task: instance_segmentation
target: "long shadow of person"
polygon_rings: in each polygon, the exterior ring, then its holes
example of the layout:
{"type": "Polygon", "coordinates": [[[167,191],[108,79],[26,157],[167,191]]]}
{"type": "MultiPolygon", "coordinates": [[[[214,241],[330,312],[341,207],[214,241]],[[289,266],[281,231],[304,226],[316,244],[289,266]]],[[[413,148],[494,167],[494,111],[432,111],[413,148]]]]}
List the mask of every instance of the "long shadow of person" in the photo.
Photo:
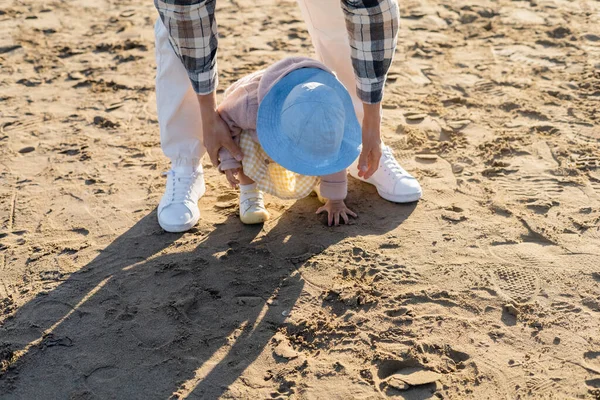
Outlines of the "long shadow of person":
{"type": "Polygon", "coordinates": [[[184,397],[217,398],[229,388],[264,350],[296,302],[304,287],[304,280],[295,271],[301,263],[347,237],[362,234],[380,234],[398,227],[414,209],[414,205],[401,207],[382,201],[360,201],[356,210],[366,216],[353,225],[336,229],[325,228],[313,215],[316,199],[305,199],[290,206],[265,234],[260,227],[245,227],[232,215],[203,238],[199,234],[186,236],[162,234],[156,225],[154,212],[148,215],[110,245],[95,259],[50,293],[38,297],[22,307],[0,329],[0,337],[7,355],[12,350],[12,366],[0,379],[0,398],[166,398],[172,395],[184,397]]]}
{"type": "MultiPolygon", "coordinates": [[[[42,355],[41,359],[48,358],[44,353],[52,353],[47,350],[53,347],[70,347],[74,345],[73,339],[76,335],[57,336],[63,325],[75,319],[85,319],[87,314],[84,310],[90,299],[110,286],[111,281],[120,276],[130,267],[151,258],[173,244],[182,235],[178,234],[164,234],[156,224],[156,213],[152,212],[139,220],[136,224],[101,251],[99,255],[50,292],[43,292],[21,307],[0,326],[0,390],[0,397],[8,396],[8,392],[15,388],[14,366],[19,365],[25,360],[33,360],[42,355]]],[[[44,387],[30,387],[35,393],[44,394],[44,387]]],[[[17,398],[35,398],[24,396],[16,395],[17,398]]],[[[43,386],[52,386],[51,382],[43,386]]]]}
{"type": "MultiPolygon", "coordinates": [[[[190,381],[179,387],[185,398],[220,398],[264,350],[278,329],[282,326],[301,293],[305,282],[300,274],[293,274],[303,263],[326,250],[331,246],[347,238],[370,234],[381,235],[398,227],[416,209],[416,203],[401,206],[383,201],[374,195],[372,188],[352,182],[350,188],[353,196],[361,200],[356,204],[351,204],[363,218],[352,225],[328,230],[313,215],[317,202],[313,199],[305,199],[297,202],[287,210],[276,226],[249,246],[236,244],[240,252],[257,251],[266,255],[268,259],[274,260],[287,273],[268,299],[278,298],[278,306],[270,306],[263,301],[258,304],[255,313],[246,326],[252,328],[240,330],[240,334],[213,363],[205,368],[190,381]]],[[[249,273],[259,273],[265,280],[279,268],[271,268],[265,273],[261,269],[249,273]]]]}

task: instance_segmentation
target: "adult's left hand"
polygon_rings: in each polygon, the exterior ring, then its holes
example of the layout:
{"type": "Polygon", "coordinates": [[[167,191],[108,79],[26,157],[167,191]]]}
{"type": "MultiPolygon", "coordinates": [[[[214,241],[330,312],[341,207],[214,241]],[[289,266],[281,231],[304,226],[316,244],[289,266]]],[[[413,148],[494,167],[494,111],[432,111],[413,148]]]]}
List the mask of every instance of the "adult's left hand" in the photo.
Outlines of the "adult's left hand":
{"type": "Polygon", "coordinates": [[[381,110],[380,103],[374,104],[365,104],[363,106],[364,114],[362,130],[362,150],[360,155],[358,164],[359,170],[358,174],[361,178],[366,179],[370,177],[377,171],[382,153],[381,150],[381,110]]]}

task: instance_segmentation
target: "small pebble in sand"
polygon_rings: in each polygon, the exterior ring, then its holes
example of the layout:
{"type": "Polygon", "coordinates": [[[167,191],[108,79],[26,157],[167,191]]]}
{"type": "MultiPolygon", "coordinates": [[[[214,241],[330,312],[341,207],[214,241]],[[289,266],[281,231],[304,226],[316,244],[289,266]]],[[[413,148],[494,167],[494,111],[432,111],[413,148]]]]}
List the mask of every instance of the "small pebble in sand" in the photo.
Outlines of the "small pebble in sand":
{"type": "Polygon", "coordinates": [[[548,32],[547,31],[548,37],[549,36],[556,39],[561,39],[571,34],[572,33],[570,29],[568,28],[562,27],[558,27],[548,32]]]}
{"type": "Polygon", "coordinates": [[[504,307],[504,310],[509,314],[513,316],[517,317],[519,313],[519,311],[514,305],[510,304],[506,304],[504,307]]]}
{"type": "Polygon", "coordinates": [[[433,162],[437,161],[438,157],[437,155],[433,154],[417,154],[415,157],[418,159],[428,161],[433,161],[433,162]]]}
{"type": "Polygon", "coordinates": [[[461,15],[460,20],[460,22],[463,24],[469,24],[474,22],[475,21],[479,18],[478,14],[477,14],[473,12],[465,12],[461,15]]]}
{"type": "Polygon", "coordinates": [[[397,377],[393,376],[388,380],[387,384],[391,387],[398,390],[405,390],[409,388],[410,386],[406,383],[397,377]]]}
{"type": "Polygon", "coordinates": [[[75,71],[73,71],[68,73],[68,78],[72,80],[80,80],[84,78],[85,76],[79,72],[75,71]]]}
{"type": "Polygon", "coordinates": [[[442,375],[438,373],[418,368],[407,368],[397,372],[389,377],[386,382],[388,385],[399,390],[405,390],[412,386],[419,386],[433,383],[441,379],[442,375]]]}
{"type": "Polygon", "coordinates": [[[120,126],[120,122],[114,122],[108,119],[101,116],[95,116],[93,120],[94,125],[96,125],[102,128],[115,128],[120,126]]]}
{"type": "Polygon", "coordinates": [[[593,42],[597,42],[600,41],[600,36],[599,36],[595,34],[584,34],[583,36],[582,34],[582,39],[593,42]]]}
{"type": "Polygon", "coordinates": [[[454,121],[449,121],[448,120],[447,125],[454,130],[460,130],[464,128],[470,124],[472,122],[469,120],[458,120],[454,121]]]}
{"type": "Polygon", "coordinates": [[[464,168],[465,167],[461,164],[456,163],[458,164],[452,164],[452,172],[456,174],[463,172],[464,168]]]}
{"type": "Polygon", "coordinates": [[[411,121],[417,121],[422,120],[427,117],[427,114],[423,113],[406,113],[405,116],[406,120],[411,121]]]}
{"type": "Polygon", "coordinates": [[[285,342],[281,342],[274,350],[275,355],[288,360],[292,360],[298,357],[299,353],[292,349],[290,345],[289,344],[285,342]]]}
{"type": "Polygon", "coordinates": [[[19,150],[19,153],[24,154],[29,153],[35,151],[35,148],[31,146],[27,146],[29,147],[25,147],[19,150]]]}

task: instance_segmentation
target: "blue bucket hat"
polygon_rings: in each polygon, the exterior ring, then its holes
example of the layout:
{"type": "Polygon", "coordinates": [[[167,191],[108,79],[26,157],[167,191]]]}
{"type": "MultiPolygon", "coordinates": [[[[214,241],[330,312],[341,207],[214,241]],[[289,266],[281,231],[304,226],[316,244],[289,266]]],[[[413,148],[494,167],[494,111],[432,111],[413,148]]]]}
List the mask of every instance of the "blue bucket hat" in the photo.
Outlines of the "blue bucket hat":
{"type": "Polygon", "coordinates": [[[270,89],[259,106],[257,122],[257,135],[262,148],[274,162],[291,171],[302,175],[321,176],[339,172],[351,165],[359,155],[361,142],[361,128],[356,116],[351,98],[348,92],[333,74],[317,68],[301,68],[286,75],[270,89]]]}

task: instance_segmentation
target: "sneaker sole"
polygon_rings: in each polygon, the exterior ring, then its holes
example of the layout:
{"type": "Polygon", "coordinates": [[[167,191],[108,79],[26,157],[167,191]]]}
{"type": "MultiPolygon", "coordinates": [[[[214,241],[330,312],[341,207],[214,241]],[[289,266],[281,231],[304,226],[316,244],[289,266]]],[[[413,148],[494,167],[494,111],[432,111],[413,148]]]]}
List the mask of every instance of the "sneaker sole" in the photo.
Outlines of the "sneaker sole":
{"type": "Polygon", "coordinates": [[[248,225],[261,224],[265,222],[270,219],[270,215],[266,214],[261,214],[263,215],[254,215],[250,217],[243,217],[245,218],[240,217],[240,219],[244,224],[248,225]]]}
{"type": "Polygon", "coordinates": [[[193,228],[198,222],[200,218],[201,217],[198,217],[187,224],[181,225],[170,225],[162,223],[159,219],[159,224],[162,229],[167,232],[172,233],[180,233],[185,232],[193,228]]]}
{"type": "Polygon", "coordinates": [[[379,195],[384,199],[391,202],[396,203],[409,203],[418,201],[422,196],[422,192],[406,195],[394,195],[386,193],[381,191],[376,187],[379,195]]]}
{"type": "Polygon", "coordinates": [[[395,195],[384,192],[380,190],[378,186],[351,173],[349,173],[353,178],[364,183],[375,186],[379,195],[384,199],[391,202],[398,203],[409,203],[418,201],[422,196],[422,192],[415,193],[406,195],[395,195]]]}

